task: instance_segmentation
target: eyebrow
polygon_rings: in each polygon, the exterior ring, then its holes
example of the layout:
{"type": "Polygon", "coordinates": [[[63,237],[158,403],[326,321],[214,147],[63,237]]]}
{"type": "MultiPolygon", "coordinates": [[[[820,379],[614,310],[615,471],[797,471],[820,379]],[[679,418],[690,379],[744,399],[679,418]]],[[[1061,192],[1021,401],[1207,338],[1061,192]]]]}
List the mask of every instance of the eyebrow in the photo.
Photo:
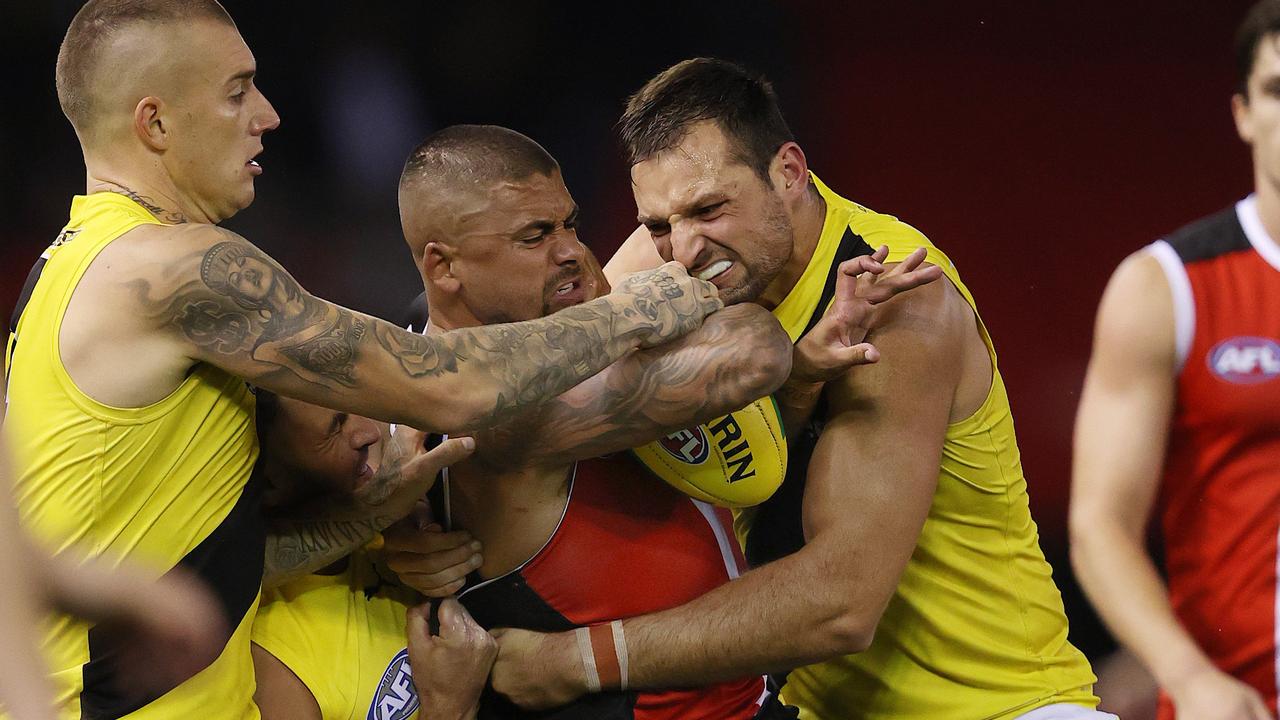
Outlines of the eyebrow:
{"type": "MultiPolygon", "coordinates": [[[[696,196],[683,206],[676,208],[672,215],[678,214],[684,216],[690,215],[693,211],[720,203],[726,202],[730,199],[721,192],[715,191],[696,196]]],[[[638,222],[644,226],[669,224],[669,217],[665,218],[653,217],[641,214],[637,216],[638,222]]]]}
{"type": "Polygon", "coordinates": [[[244,70],[228,78],[227,82],[228,84],[236,81],[247,80],[252,80],[256,74],[256,68],[244,70]]]}
{"type": "MultiPolygon", "coordinates": [[[[514,231],[511,235],[516,236],[523,235],[531,230],[538,230],[544,234],[554,231],[557,224],[555,221],[543,220],[536,220],[522,226],[514,231]]],[[[568,215],[562,221],[566,224],[570,223],[577,219],[579,214],[579,206],[575,203],[568,215]]]]}

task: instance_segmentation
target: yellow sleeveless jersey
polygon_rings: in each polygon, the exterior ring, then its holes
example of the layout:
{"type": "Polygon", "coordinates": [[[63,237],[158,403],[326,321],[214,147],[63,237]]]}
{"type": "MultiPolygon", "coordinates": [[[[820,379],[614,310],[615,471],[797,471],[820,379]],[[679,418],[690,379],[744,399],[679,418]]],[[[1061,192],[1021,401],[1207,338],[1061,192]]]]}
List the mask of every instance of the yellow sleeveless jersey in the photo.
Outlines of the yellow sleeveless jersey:
{"type": "MultiPolygon", "coordinates": [[[[935,495],[916,547],[867,651],[794,670],[783,689],[783,700],[801,708],[801,718],[884,720],[1004,720],[1051,703],[1072,703],[1094,708],[1098,702],[1091,689],[1095,678],[1085,657],[1067,641],[1068,625],[1060,596],[1038,544],[1037,528],[1031,517],[1010,407],[988,332],[978,319],[979,328],[990,353],[993,371],[990,393],[974,415],[948,426],[935,495]]],[[[890,247],[887,262],[899,262],[919,247],[927,248],[927,262],[938,265],[977,314],[976,305],[949,258],[911,226],[842,198],[813,178],[828,207],[822,235],[808,268],[774,313],[794,341],[816,321],[829,303],[838,263],[883,245],[890,247]]],[[[754,565],[796,550],[802,542],[799,515],[808,447],[792,447],[792,473],[773,502],[739,514],[738,532],[754,565]]],[[[858,482],[855,468],[848,482],[858,482]]]]}
{"type": "Polygon", "coordinates": [[[78,389],[61,363],[59,345],[61,324],[73,292],[91,262],[110,243],[134,227],[159,222],[134,201],[112,192],[74,198],[69,223],[32,271],[15,316],[7,348],[7,413],[4,427],[17,463],[16,502],[27,530],[47,549],[85,554],[109,563],[125,561],[159,576],[180,563],[210,583],[225,611],[230,635],[221,655],[208,667],[161,697],[121,697],[110,686],[112,639],[84,622],[62,614],[50,619],[45,640],[46,658],[54,674],[65,717],[129,718],[257,718],[248,634],[260,587],[264,538],[256,485],[249,480],[258,452],[254,421],[254,400],[243,381],[208,365],[196,365],[186,380],[165,399],[142,408],[115,408],[96,402],[78,389]]]}
{"type": "Polygon", "coordinates": [[[334,576],[308,575],[265,593],[252,630],[252,640],[288,667],[306,686],[316,700],[324,720],[408,720],[418,717],[419,700],[412,679],[406,646],[406,610],[416,597],[411,591],[395,586],[383,585],[364,552],[353,554],[348,569],[334,576]]]}

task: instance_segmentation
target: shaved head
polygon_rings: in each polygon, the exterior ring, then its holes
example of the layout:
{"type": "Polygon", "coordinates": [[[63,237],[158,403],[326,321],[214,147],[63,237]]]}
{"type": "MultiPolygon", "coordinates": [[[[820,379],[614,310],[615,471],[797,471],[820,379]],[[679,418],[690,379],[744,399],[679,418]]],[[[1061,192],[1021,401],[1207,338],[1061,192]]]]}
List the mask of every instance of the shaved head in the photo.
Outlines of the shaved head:
{"type": "Polygon", "coordinates": [[[111,102],[111,92],[126,83],[128,78],[137,78],[137,74],[121,73],[121,60],[128,58],[136,64],[144,60],[163,62],[172,58],[146,58],[147,53],[156,54],[146,42],[130,42],[130,35],[137,36],[139,31],[175,30],[196,20],[209,20],[235,27],[233,20],[216,0],[89,0],[75,16],[60,47],[56,67],[57,94],[62,110],[83,140],[87,137],[99,118],[114,108],[103,107],[111,102]]]}
{"type": "Polygon", "coordinates": [[[406,238],[416,258],[420,256],[423,247],[428,241],[448,239],[439,235],[448,231],[441,225],[460,210],[458,203],[470,197],[483,196],[499,184],[520,182],[536,174],[550,178],[560,168],[553,157],[535,141],[516,131],[493,125],[456,125],[441,130],[427,137],[409,156],[401,176],[399,193],[401,213],[406,238]]]}

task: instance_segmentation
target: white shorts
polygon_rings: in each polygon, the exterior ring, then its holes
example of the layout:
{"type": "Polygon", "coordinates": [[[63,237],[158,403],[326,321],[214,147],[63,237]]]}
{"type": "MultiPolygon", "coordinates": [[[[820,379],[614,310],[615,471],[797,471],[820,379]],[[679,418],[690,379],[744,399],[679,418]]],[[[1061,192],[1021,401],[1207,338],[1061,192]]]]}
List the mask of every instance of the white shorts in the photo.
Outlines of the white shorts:
{"type": "Polygon", "coordinates": [[[1119,720],[1118,716],[1112,714],[1090,709],[1079,705],[1061,703],[1041,707],[1019,716],[1014,720],[1119,720]]]}

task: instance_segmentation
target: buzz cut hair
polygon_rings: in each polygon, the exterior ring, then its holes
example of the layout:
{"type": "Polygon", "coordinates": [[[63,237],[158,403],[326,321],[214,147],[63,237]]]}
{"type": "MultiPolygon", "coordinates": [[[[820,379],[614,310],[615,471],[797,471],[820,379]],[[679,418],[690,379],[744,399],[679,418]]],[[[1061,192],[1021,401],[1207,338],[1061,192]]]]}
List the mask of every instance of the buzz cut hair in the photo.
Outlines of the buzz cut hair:
{"type": "Polygon", "coordinates": [[[58,100],[64,114],[79,133],[88,129],[99,111],[94,105],[93,84],[100,81],[95,71],[111,41],[124,30],[137,24],[171,24],[196,20],[212,20],[236,27],[233,19],[217,0],[88,0],[75,15],[60,46],[56,64],[55,77],[58,100]]]}
{"type": "Polygon", "coordinates": [[[726,136],[735,158],[749,167],[767,184],[769,180],[769,167],[779,148],[795,139],[783,116],[773,87],[764,77],[751,73],[737,64],[715,58],[694,58],[680,62],[655,76],[629,98],[618,126],[621,142],[632,167],[678,145],[698,122],[714,121],[726,136]]]}
{"type": "Polygon", "coordinates": [[[536,173],[548,176],[559,169],[559,164],[541,145],[519,132],[496,125],[462,125],[446,127],[430,135],[415,148],[406,161],[400,180],[400,190],[425,182],[440,188],[485,190],[497,182],[522,180],[536,173]]]}

